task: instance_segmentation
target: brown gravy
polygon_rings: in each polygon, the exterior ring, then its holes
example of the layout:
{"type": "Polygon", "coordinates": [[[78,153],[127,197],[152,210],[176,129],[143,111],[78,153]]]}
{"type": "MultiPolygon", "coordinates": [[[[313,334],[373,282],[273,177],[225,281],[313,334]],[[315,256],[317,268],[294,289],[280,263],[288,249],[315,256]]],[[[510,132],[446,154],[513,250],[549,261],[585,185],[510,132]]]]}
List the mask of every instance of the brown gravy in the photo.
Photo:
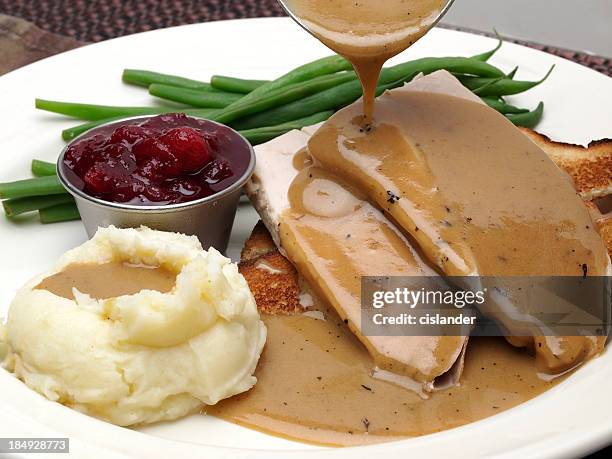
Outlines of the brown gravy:
{"type": "Polygon", "coordinates": [[[394,218],[403,229],[414,237],[429,259],[447,275],[467,275],[477,272],[482,276],[503,275],[512,276],[583,275],[582,265],[587,264],[591,275],[606,275],[607,252],[586,208],[567,176],[533,143],[502,116],[482,104],[447,95],[412,91],[396,91],[385,95],[376,102],[380,122],[368,133],[363,133],[354,122],[360,111],[359,105],[347,107],[318,130],[309,142],[309,152],[320,165],[359,189],[394,218]],[[388,191],[399,198],[391,202],[388,191]]]}
{"type": "Polygon", "coordinates": [[[257,384],[248,392],[235,396],[207,409],[208,414],[263,432],[290,439],[330,446],[350,446],[404,439],[457,427],[488,417],[527,401],[555,385],[560,379],[547,382],[539,377],[533,358],[528,353],[511,347],[502,338],[472,338],[467,352],[465,368],[460,385],[431,394],[426,400],[410,390],[372,377],[371,372],[374,362],[367,351],[332,310],[323,310],[326,321],[304,316],[262,316],[268,330],[267,342],[256,372],[257,384]]]}
{"type": "MultiPolygon", "coordinates": [[[[589,275],[605,275],[608,267],[608,254],[585,205],[578,196],[569,179],[541,150],[502,116],[482,104],[447,95],[412,91],[396,91],[379,98],[377,110],[381,120],[366,134],[357,125],[359,106],[354,105],[342,110],[317,131],[308,144],[310,154],[320,166],[358,188],[393,218],[403,230],[414,238],[427,258],[447,275],[516,276],[582,276],[587,265],[589,275]]],[[[511,339],[512,344],[536,347],[538,359],[543,369],[552,373],[561,373],[604,350],[605,337],[540,337],[535,329],[536,338],[511,339]]],[[[482,310],[503,324],[510,333],[526,325],[515,320],[490,298],[482,310]]]]}
{"type": "Polygon", "coordinates": [[[174,288],[176,281],[176,273],[161,267],[154,267],[117,262],[110,262],[101,264],[71,264],[59,272],[45,279],[34,288],[49,291],[58,296],[68,299],[74,300],[73,288],[96,299],[106,299],[135,294],[143,290],[152,290],[164,293],[170,292],[174,288]]]}
{"type": "Polygon", "coordinates": [[[385,0],[383,5],[380,0],[285,0],[286,4],[305,26],[309,30],[326,45],[349,60],[353,65],[362,83],[364,96],[364,116],[367,121],[372,119],[376,86],[382,66],[388,59],[406,49],[425,34],[434,23],[448,1],[444,0],[385,0]]]}

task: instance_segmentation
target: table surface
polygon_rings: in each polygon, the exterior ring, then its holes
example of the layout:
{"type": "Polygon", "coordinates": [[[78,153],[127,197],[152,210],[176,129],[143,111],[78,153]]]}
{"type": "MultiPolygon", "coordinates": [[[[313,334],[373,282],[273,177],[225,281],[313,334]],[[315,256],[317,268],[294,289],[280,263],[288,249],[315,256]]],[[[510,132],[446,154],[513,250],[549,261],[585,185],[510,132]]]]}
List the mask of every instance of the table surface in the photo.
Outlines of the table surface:
{"type": "Polygon", "coordinates": [[[490,31],[493,26],[508,37],[580,51],[603,56],[612,57],[612,0],[455,0],[454,4],[441,22],[445,24],[477,30],[490,31]]]}

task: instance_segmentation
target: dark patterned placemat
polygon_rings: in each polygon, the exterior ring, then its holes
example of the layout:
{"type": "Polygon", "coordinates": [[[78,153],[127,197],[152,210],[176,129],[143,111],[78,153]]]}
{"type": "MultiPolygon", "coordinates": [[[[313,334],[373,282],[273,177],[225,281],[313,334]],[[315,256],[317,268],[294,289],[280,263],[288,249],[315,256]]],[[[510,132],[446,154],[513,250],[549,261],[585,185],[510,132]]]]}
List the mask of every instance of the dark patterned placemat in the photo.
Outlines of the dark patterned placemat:
{"type": "Polygon", "coordinates": [[[283,16],[284,12],[276,0],[0,0],[0,13],[17,16],[32,22],[42,28],[51,32],[72,37],[81,41],[100,41],[111,38],[155,29],[187,24],[227,19],[274,16],[283,16]]]}

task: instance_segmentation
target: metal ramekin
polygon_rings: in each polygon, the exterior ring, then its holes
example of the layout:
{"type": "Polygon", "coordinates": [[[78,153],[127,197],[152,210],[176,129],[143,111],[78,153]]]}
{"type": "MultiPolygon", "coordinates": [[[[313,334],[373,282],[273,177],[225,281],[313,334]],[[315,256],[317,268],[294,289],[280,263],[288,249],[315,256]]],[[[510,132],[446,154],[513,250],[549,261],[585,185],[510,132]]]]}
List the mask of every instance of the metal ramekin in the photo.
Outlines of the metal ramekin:
{"type": "MultiPolygon", "coordinates": [[[[139,206],[109,202],[89,195],[78,189],[65,177],[63,164],[64,156],[68,148],[84,136],[89,135],[89,131],[77,137],[64,147],[58,159],[57,168],[59,179],[68,192],[74,197],[88,236],[92,238],[98,228],[113,225],[120,228],[146,226],[152,229],[182,233],[197,236],[205,249],[213,247],[224,254],[228,243],[242,188],[251,176],[255,166],[255,153],[249,142],[237,132],[232,130],[234,134],[241,138],[250,153],[250,162],[244,174],[231,186],[213,195],[197,200],[184,203],[160,206],[139,206]]],[[[127,121],[143,121],[154,116],[138,116],[100,125],[102,127],[127,121]]],[[[209,120],[210,123],[219,124],[209,120]]]]}

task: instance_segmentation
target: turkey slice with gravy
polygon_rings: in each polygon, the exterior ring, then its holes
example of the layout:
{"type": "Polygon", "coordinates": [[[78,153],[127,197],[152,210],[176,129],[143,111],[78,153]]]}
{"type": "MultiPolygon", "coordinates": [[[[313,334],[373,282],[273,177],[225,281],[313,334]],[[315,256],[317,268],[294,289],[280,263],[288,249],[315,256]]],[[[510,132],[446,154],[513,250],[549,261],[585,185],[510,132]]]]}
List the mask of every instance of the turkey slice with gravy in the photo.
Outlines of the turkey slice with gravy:
{"type": "MultiPolygon", "coordinates": [[[[428,260],[445,274],[453,276],[603,276],[609,272],[610,262],[608,254],[585,205],[579,197],[567,175],[554,164],[543,151],[501,115],[483,104],[448,73],[441,71],[383,95],[377,101],[372,129],[365,132],[360,123],[361,105],[356,103],[336,113],[309,140],[308,149],[316,164],[363,192],[372,203],[385,210],[404,232],[412,236],[428,260]]],[[[605,337],[578,336],[574,337],[545,336],[542,324],[528,316],[512,298],[492,294],[481,310],[498,321],[508,335],[521,335],[508,340],[514,345],[533,346],[543,370],[560,374],[603,350],[605,337]],[[533,327],[533,336],[524,336],[525,327],[533,327]]],[[[499,285],[492,284],[490,290],[499,290],[499,285]]]]}

